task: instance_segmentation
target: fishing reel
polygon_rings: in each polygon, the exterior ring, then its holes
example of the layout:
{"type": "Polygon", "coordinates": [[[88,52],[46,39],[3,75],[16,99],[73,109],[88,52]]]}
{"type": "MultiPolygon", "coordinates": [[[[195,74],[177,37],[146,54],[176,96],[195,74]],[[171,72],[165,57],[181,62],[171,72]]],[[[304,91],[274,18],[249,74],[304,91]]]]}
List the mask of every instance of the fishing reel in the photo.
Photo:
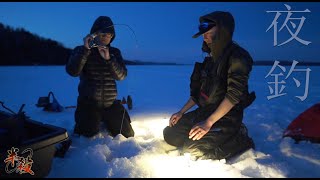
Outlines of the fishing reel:
{"type": "Polygon", "coordinates": [[[123,98],[120,102],[120,100],[117,100],[122,104],[127,104],[128,109],[131,110],[133,108],[132,105],[133,107],[132,103],[132,99],[130,95],[128,95],[126,100],[123,96],[123,98]]]}
{"type": "Polygon", "coordinates": [[[107,49],[107,46],[99,43],[99,40],[97,38],[98,34],[96,33],[90,35],[91,39],[89,42],[89,47],[90,49],[95,47],[99,47],[102,48],[107,49]]]}

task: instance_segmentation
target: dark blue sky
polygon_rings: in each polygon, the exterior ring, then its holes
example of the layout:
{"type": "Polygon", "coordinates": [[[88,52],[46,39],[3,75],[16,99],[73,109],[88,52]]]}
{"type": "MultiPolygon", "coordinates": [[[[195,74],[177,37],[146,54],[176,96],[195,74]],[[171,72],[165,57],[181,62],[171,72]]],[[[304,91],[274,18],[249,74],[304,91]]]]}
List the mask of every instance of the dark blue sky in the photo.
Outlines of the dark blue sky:
{"type": "MultiPolygon", "coordinates": [[[[229,11],[234,15],[236,26],[233,39],[249,51],[255,60],[292,60],[302,61],[306,60],[319,61],[320,39],[320,3],[287,3],[274,3],[258,2],[254,3],[238,2],[229,2],[225,3],[209,2],[192,3],[182,2],[130,2],[97,2],[93,3],[85,2],[72,3],[60,2],[20,2],[8,3],[0,2],[0,22],[15,28],[22,27],[31,32],[57,41],[70,48],[83,44],[83,37],[88,34],[95,19],[102,15],[111,17],[115,24],[128,24],[134,31],[136,36],[125,26],[116,26],[117,37],[112,45],[121,49],[124,58],[131,60],[136,60],[162,62],[172,62],[192,64],[196,61],[202,61],[203,55],[201,51],[202,37],[196,39],[190,38],[197,30],[199,16],[218,10],[229,11]],[[312,42],[307,46],[294,39],[290,42],[282,46],[273,46],[274,33],[272,28],[266,32],[275,17],[275,13],[269,13],[265,11],[288,11],[284,4],[291,6],[291,11],[303,11],[308,8],[311,13],[293,13],[291,17],[296,18],[306,17],[306,19],[297,37],[312,42]]],[[[291,37],[285,26],[278,34],[278,45],[291,37]]],[[[287,13],[283,13],[278,20],[278,30],[284,22],[287,13]]],[[[291,20],[297,25],[295,30],[292,25],[289,21],[288,26],[294,34],[300,20],[291,20]]]]}

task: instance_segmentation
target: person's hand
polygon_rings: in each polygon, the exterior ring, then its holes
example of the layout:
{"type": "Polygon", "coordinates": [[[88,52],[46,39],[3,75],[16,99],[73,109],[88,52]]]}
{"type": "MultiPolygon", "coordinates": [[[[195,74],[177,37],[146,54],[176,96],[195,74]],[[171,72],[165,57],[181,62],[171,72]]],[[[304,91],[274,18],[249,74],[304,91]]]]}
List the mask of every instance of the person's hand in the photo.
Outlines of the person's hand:
{"type": "Polygon", "coordinates": [[[171,127],[175,125],[181,118],[183,114],[184,113],[178,112],[176,113],[174,113],[171,117],[169,121],[169,126],[171,127]]]}
{"type": "Polygon", "coordinates": [[[195,140],[199,140],[200,139],[206,134],[209,132],[212,125],[211,123],[206,120],[201,122],[200,122],[193,126],[189,133],[189,139],[195,140]]]}
{"type": "Polygon", "coordinates": [[[110,57],[109,48],[102,48],[98,47],[98,49],[100,53],[101,56],[107,61],[111,60],[110,59],[110,57]]]}
{"type": "Polygon", "coordinates": [[[90,41],[94,39],[92,37],[89,33],[87,36],[83,38],[84,46],[86,49],[90,49],[89,44],[90,41]]]}

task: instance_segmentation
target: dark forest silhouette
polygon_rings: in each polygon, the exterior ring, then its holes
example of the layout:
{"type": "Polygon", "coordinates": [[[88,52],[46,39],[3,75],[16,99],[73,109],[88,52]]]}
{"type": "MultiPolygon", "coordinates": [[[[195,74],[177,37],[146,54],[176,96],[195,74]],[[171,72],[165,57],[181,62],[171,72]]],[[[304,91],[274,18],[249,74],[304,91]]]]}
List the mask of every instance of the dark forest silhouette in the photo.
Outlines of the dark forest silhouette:
{"type": "MultiPolygon", "coordinates": [[[[23,28],[13,28],[0,23],[0,65],[64,65],[66,64],[71,53],[72,49],[64,47],[61,43],[50,39],[41,37],[35,34],[31,33],[23,28]]],[[[150,62],[134,61],[124,60],[125,64],[132,65],[176,65],[176,63],[156,63],[150,62]]]]}
{"type": "MultiPolygon", "coordinates": [[[[3,65],[64,65],[66,64],[71,53],[72,49],[64,47],[61,43],[50,39],[41,37],[35,34],[31,33],[23,28],[13,28],[0,23],[0,66],[3,65]]],[[[124,60],[126,65],[182,65],[184,64],[170,63],[166,62],[162,63],[151,62],[147,62],[136,60],[124,60]]],[[[275,61],[259,61],[255,60],[254,65],[264,65],[272,66],[275,61]]],[[[320,62],[299,62],[298,66],[299,65],[320,65],[320,62]]],[[[291,65],[293,61],[281,61],[281,65],[291,65]]]]}
{"type": "Polygon", "coordinates": [[[11,27],[3,25],[4,24],[0,23],[0,65],[62,65],[66,63],[71,52],[71,49],[65,48],[62,44],[50,39],[40,37],[36,35],[29,32],[23,28],[17,28],[15,29],[11,27]]]}

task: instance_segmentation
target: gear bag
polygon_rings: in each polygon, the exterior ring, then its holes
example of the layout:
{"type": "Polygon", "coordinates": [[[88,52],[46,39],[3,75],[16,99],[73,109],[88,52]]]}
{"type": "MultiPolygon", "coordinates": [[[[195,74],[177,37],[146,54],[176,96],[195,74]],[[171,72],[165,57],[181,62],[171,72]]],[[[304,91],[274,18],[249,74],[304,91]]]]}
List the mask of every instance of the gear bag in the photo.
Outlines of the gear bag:
{"type": "Polygon", "coordinates": [[[50,91],[47,97],[39,97],[38,102],[36,105],[38,107],[43,107],[44,112],[45,111],[56,112],[60,112],[64,110],[64,107],[59,104],[54,95],[53,92],[50,91]],[[52,102],[50,102],[50,97],[52,97],[52,102]]]}

